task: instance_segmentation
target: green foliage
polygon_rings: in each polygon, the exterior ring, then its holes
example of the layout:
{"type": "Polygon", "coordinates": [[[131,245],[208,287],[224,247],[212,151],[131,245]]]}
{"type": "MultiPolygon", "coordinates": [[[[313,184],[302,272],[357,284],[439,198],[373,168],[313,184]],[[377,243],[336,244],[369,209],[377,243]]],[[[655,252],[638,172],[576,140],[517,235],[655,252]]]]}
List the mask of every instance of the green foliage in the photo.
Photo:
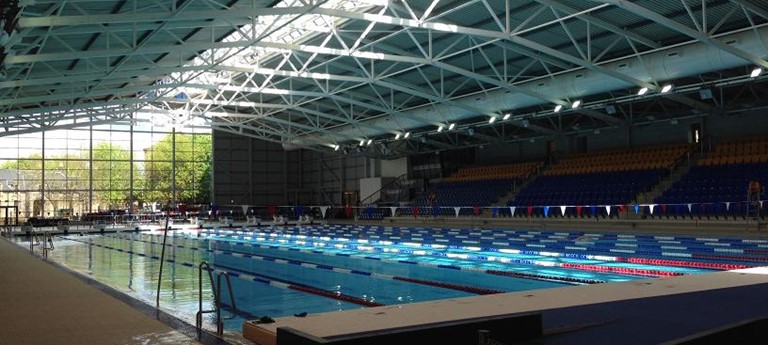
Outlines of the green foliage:
{"type": "Polygon", "coordinates": [[[0,168],[5,169],[17,170],[22,171],[41,171],[42,167],[42,154],[35,153],[24,159],[20,159],[16,161],[9,161],[4,163],[0,168]]]}
{"type": "Polygon", "coordinates": [[[131,167],[130,160],[130,152],[122,147],[106,142],[100,142],[93,146],[93,159],[92,163],[93,175],[93,184],[94,194],[99,204],[108,206],[108,208],[125,207],[126,202],[130,200],[130,171],[131,167]]]}
{"type": "Polygon", "coordinates": [[[174,157],[173,135],[168,135],[146,151],[145,160],[145,179],[146,197],[148,201],[157,201],[167,204],[173,200],[172,191],[175,187],[177,203],[208,203],[210,195],[210,167],[212,145],[210,135],[192,134],[176,134],[175,153],[174,157]],[[174,158],[176,162],[175,169],[175,185],[172,185],[172,176],[174,172],[172,165],[174,158]]]}
{"type": "Polygon", "coordinates": [[[67,206],[62,204],[58,205],[62,200],[72,200],[72,193],[78,193],[77,199],[81,202],[86,202],[89,189],[93,187],[93,205],[99,205],[103,208],[126,208],[131,198],[131,187],[133,187],[135,201],[169,203],[174,199],[171,191],[176,190],[176,202],[181,203],[207,203],[210,199],[212,136],[205,134],[175,134],[176,139],[174,156],[174,135],[170,134],[146,150],[144,162],[135,162],[131,166],[131,155],[130,151],[118,145],[107,142],[94,143],[92,152],[84,151],[78,155],[46,156],[44,160],[42,154],[33,154],[28,157],[2,163],[0,169],[7,169],[19,171],[27,185],[19,187],[31,192],[42,190],[41,184],[45,184],[46,193],[45,198],[54,209],[67,206]],[[175,158],[176,163],[175,168],[175,187],[172,180],[173,162],[175,158]],[[131,186],[131,170],[133,170],[133,186],[131,186]]]}

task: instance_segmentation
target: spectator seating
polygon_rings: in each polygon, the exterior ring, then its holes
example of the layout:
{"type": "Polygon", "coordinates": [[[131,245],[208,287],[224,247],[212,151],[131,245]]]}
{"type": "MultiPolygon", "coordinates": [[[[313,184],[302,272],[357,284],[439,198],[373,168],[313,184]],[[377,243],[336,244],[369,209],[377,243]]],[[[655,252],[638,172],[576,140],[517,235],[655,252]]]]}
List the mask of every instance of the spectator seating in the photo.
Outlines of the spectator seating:
{"type": "Polygon", "coordinates": [[[689,145],[684,144],[677,145],[653,146],[630,150],[615,150],[578,154],[562,159],[549,169],[543,172],[544,175],[558,175],[585,174],[601,172],[632,171],[669,168],[689,150],[689,145]]]}
{"type": "Polygon", "coordinates": [[[455,182],[485,180],[496,180],[500,179],[504,180],[515,179],[526,180],[541,167],[542,162],[525,162],[518,163],[498,165],[465,167],[461,168],[453,175],[443,180],[446,182],[455,182]]]}
{"type": "Polygon", "coordinates": [[[706,166],[728,164],[755,163],[762,162],[768,162],[768,138],[753,138],[749,139],[724,142],[716,146],[713,151],[707,154],[707,156],[699,161],[699,165],[706,166]]]}
{"type": "MultiPolygon", "coordinates": [[[[763,187],[768,181],[768,155],[765,150],[768,150],[768,138],[755,138],[751,139],[723,142],[705,157],[699,160],[697,166],[692,167],[690,171],[653,201],[657,203],[668,204],[666,212],[654,212],[653,216],[666,217],[674,217],[743,218],[748,216],[747,188],[750,180],[758,180],[763,187]]],[[[765,200],[766,196],[764,189],[760,192],[760,200],[765,200]]]]}
{"type": "MultiPolygon", "coordinates": [[[[453,175],[434,185],[413,201],[413,205],[419,207],[420,215],[455,215],[455,211],[451,207],[461,206],[460,215],[471,215],[475,212],[474,207],[486,207],[492,205],[511,190],[514,185],[519,184],[526,180],[539,169],[543,162],[527,162],[498,165],[465,167],[461,168],[453,175]],[[435,197],[434,205],[430,204],[429,196],[434,193],[435,197]],[[437,214],[435,214],[434,206],[438,207],[437,214]]],[[[400,210],[400,215],[413,215],[413,209],[404,208],[400,210]]]]}
{"type": "MultiPolygon", "coordinates": [[[[655,146],[636,149],[603,151],[576,155],[562,159],[535,179],[508,202],[508,206],[516,206],[515,216],[527,215],[529,205],[533,206],[532,215],[543,216],[543,206],[573,206],[618,205],[632,202],[638,194],[649,190],[669,173],[669,168],[689,151],[689,144],[678,145],[655,146]]],[[[568,216],[579,215],[580,211],[574,208],[568,208],[564,215],[559,214],[559,209],[552,213],[561,216],[568,216]]],[[[597,215],[606,215],[608,211],[603,208],[597,209],[589,209],[597,215]]],[[[588,216],[591,212],[584,212],[582,216],[588,216]]]]}
{"type": "MultiPolygon", "coordinates": [[[[612,205],[625,204],[635,199],[637,194],[648,190],[667,174],[668,169],[657,169],[587,173],[563,175],[543,175],[538,177],[516,195],[515,199],[508,201],[508,206],[518,206],[515,216],[527,215],[525,208],[529,206],[535,206],[534,215],[541,216],[543,212],[540,206],[573,206],[612,205]]],[[[572,208],[566,210],[566,214],[561,216],[576,216],[578,211],[572,208]]],[[[599,209],[600,215],[605,213],[605,209],[599,209]]],[[[585,212],[582,216],[590,215],[585,212]]]]}

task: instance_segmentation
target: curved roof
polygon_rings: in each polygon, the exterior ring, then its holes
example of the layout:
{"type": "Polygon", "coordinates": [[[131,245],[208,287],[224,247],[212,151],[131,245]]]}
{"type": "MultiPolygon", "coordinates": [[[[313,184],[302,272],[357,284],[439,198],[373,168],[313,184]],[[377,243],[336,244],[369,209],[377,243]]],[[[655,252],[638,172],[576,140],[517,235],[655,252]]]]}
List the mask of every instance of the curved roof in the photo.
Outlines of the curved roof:
{"type": "Polygon", "coordinates": [[[764,105],[765,76],[757,68],[768,70],[768,3],[756,0],[667,1],[661,0],[380,1],[374,0],[267,1],[255,0],[183,0],[170,2],[149,0],[20,0],[0,7],[3,24],[0,81],[0,136],[121,121],[152,119],[177,125],[202,126],[280,143],[287,149],[306,148],[390,158],[416,153],[565,135],[681,118],[725,114],[764,105]],[[661,92],[668,83],[673,90],[661,92]]]}

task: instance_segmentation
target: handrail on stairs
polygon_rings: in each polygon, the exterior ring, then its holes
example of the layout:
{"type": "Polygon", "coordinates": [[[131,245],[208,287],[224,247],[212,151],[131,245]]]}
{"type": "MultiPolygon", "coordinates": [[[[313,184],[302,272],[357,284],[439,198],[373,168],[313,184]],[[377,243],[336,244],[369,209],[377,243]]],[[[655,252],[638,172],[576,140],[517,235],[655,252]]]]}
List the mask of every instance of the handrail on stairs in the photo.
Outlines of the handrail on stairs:
{"type": "Polygon", "coordinates": [[[362,205],[375,203],[377,200],[372,199],[375,195],[379,195],[379,199],[382,191],[394,185],[407,179],[407,174],[402,174],[382,187],[378,190],[365,197],[360,200],[360,204],[362,205]]]}

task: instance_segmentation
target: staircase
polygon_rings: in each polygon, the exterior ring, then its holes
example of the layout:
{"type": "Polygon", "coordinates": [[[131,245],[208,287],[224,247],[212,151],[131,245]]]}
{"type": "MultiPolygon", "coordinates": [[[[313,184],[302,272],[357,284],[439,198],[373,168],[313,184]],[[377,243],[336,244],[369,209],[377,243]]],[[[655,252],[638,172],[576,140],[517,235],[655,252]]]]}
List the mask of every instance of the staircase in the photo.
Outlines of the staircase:
{"type": "Polygon", "coordinates": [[[537,175],[532,175],[530,178],[524,181],[520,184],[513,186],[509,193],[500,198],[495,205],[498,206],[506,206],[509,201],[514,199],[518,192],[523,189],[534,180],[537,175]]]}
{"type": "Polygon", "coordinates": [[[705,156],[694,147],[688,154],[687,157],[683,157],[680,161],[673,166],[672,170],[668,176],[664,178],[650,190],[647,192],[638,194],[636,197],[636,203],[653,203],[654,199],[662,195],[664,191],[671,187],[675,183],[680,180],[683,176],[689,172],[691,168],[697,164],[698,160],[705,156]]]}
{"type": "Polygon", "coordinates": [[[519,192],[525,188],[551,164],[545,163],[535,169],[526,180],[523,181],[519,184],[514,185],[508,193],[500,198],[493,206],[507,207],[508,202],[514,199],[519,192]]]}

